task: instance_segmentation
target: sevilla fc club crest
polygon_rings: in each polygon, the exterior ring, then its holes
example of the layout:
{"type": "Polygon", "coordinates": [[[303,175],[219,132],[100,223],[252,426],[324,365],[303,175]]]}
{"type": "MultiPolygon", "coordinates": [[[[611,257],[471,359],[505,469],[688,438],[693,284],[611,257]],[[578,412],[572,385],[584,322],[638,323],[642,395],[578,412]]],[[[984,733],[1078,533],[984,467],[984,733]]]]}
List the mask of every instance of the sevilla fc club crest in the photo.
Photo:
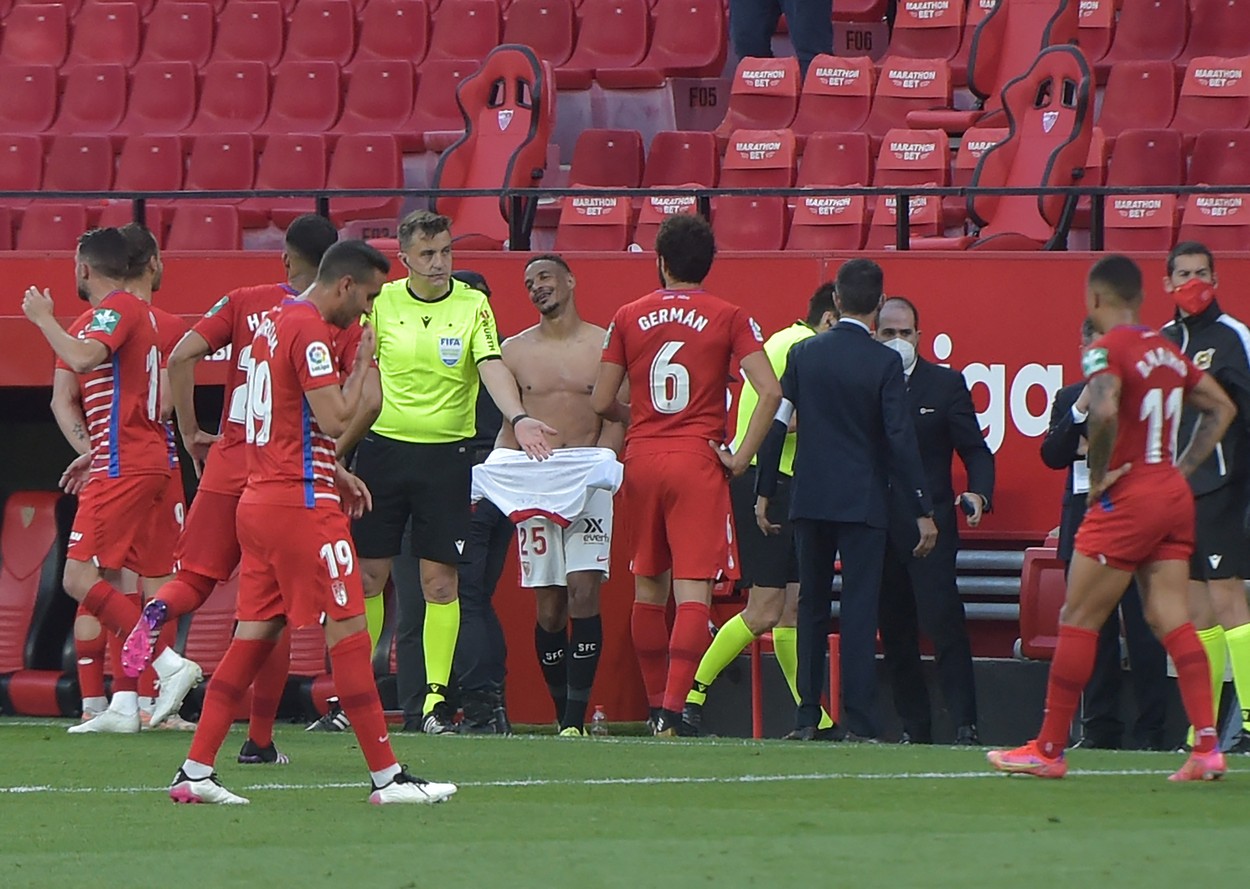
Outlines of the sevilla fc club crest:
{"type": "Polygon", "coordinates": [[[1048,111],[1043,113],[1042,120],[1043,131],[1048,134],[1050,133],[1058,119],[1059,115],[1058,111],[1048,111]]]}
{"type": "Polygon", "coordinates": [[[509,126],[514,114],[514,111],[510,109],[502,110],[497,112],[498,123],[501,131],[505,131],[509,126]]]}

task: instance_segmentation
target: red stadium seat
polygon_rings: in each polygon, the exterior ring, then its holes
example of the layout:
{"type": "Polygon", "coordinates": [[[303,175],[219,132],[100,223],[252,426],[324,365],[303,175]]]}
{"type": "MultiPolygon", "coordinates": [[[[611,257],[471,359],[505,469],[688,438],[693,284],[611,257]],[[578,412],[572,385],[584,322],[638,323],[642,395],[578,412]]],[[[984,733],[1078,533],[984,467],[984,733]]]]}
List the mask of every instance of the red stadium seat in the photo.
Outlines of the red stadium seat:
{"type": "MultiPolygon", "coordinates": [[[[638,222],[633,235],[633,244],[645,252],[653,252],[655,245],[655,241],[658,230],[664,219],[671,215],[682,213],[698,214],[697,201],[694,195],[653,196],[642,199],[638,222]]],[[[701,183],[672,183],[696,187],[701,183]]]]}
{"type": "Polygon", "coordinates": [[[1207,130],[1197,136],[1190,157],[1186,183],[1192,185],[1202,184],[1217,186],[1230,185],[1244,185],[1250,182],[1250,132],[1243,130],[1207,130]]]}
{"type": "Polygon", "coordinates": [[[246,2],[230,2],[218,16],[217,35],[211,58],[211,62],[230,61],[258,61],[272,69],[283,55],[285,19],[281,5],[271,0],[246,0],[246,2]]]}
{"type": "MultiPolygon", "coordinates": [[[[273,134],[267,141],[260,157],[254,188],[259,189],[277,189],[304,190],[325,188],[328,152],[325,138],[320,135],[273,134]]],[[[240,220],[245,228],[263,227],[281,217],[288,222],[296,216],[312,211],[316,205],[313,198],[294,198],[258,197],[247,199],[240,204],[240,220]]]]}
{"type": "MultiPolygon", "coordinates": [[[[181,139],[175,135],[134,135],[127,138],[120,152],[114,190],[121,192],[138,191],[176,191],[182,188],[184,177],[184,154],[181,139]]],[[[146,205],[146,219],[148,227],[156,234],[158,241],[163,243],[163,236],[170,207],[170,201],[149,200],[146,205]]],[[[109,202],[102,213],[98,224],[105,226],[125,223],[133,217],[132,201],[127,200],[109,202]]]]}
{"type": "Polygon", "coordinates": [[[623,69],[638,66],[647,53],[650,22],[646,0],[599,0],[580,8],[577,42],[571,57],[561,66],[556,68],[557,83],[560,89],[588,89],[597,69],[623,69]]]}
{"type": "Polygon", "coordinates": [[[190,125],[196,111],[197,79],[193,64],[188,61],[168,62],[141,62],[132,69],[130,99],[126,116],[119,127],[120,132],[128,134],[159,133],[181,133],[190,125]]]}
{"type": "MultiPolygon", "coordinates": [[[[204,134],[194,139],[189,157],[184,189],[191,191],[213,191],[246,190],[253,188],[256,174],[256,147],[252,136],[248,134],[204,134]]],[[[241,203],[243,197],[232,199],[214,199],[214,203],[241,203]]]]}
{"type": "Polygon", "coordinates": [[[348,0],[300,0],[290,19],[288,36],[283,61],[328,61],[340,66],[346,64],[355,51],[355,36],[356,17],[354,8],[348,0]]]}
{"type": "Polygon", "coordinates": [[[154,8],[148,21],[147,31],[140,59],[145,62],[187,61],[200,68],[207,64],[212,52],[216,17],[211,4],[192,2],[162,2],[154,8]]]}
{"type": "MultiPolygon", "coordinates": [[[[25,5],[36,7],[41,6],[46,7],[52,5],[58,5],[63,6],[68,16],[71,20],[79,11],[83,5],[83,0],[25,0],[25,5]]],[[[14,6],[18,5],[15,1],[14,6]]]]}
{"type": "Polygon", "coordinates": [[[254,132],[260,128],[269,111],[269,69],[265,63],[258,61],[212,61],[205,70],[203,88],[195,117],[186,129],[188,134],[254,132]]]}
{"type": "Polygon", "coordinates": [[[74,19],[73,38],[65,65],[113,63],[129,67],[138,60],[141,40],[141,26],[139,8],[132,3],[116,2],[97,2],[85,4],[74,19]]]}
{"type": "Polygon", "coordinates": [[[833,7],[834,18],[838,21],[871,22],[882,21],[886,17],[888,6],[887,0],[837,0],[833,7]]]}
{"type": "MultiPolygon", "coordinates": [[[[326,179],[326,188],[333,189],[401,188],[403,184],[402,159],[396,139],[390,133],[345,135],[337,141],[326,179]]],[[[340,227],[353,220],[383,220],[394,222],[399,214],[401,198],[378,196],[374,197],[336,198],[330,202],[331,219],[340,227]]],[[[278,226],[285,229],[298,213],[274,211],[273,218],[278,226]]]]}
{"type": "Polygon", "coordinates": [[[1191,60],[1182,82],[1180,97],[1170,127],[1182,133],[1189,148],[1198,134],[1208,129],[1245,129],[1250,123],[1250,58],[1226,58],[1202,57],[1191,60]]]}
{"type": "Polygon", "coordinates": [[[356,53],[347,67],[352,72],[363,62],[405,60],[419,66],[428,52],[430,36],[430,23],[429,8],[424,0],[371,0],[360,18],[360,40],[356,53]]]}
{"type": "Polygon", "coordinates": [[[96,65],[80,65],[70,70],[64,82],[60,112],[49,132],[67,134],[115,134],[125,114],[128,82],[126,69],[117,63],[96,65]]]}
{"type": "Polygon", "coordinates": [[[839,251],[857,251],[863,246],[867,232],[867,204],[864,195],[847,196],[807,196],[797,199],[786,245],[786,250],[839,251]]]}
{"type": "Polygon", "coordinates": [[[1058,640],[1059,615],[1066,596],[1065,565],[1052,548],[1030,547],[1025,552],[1021,576],[1020,599],[1020,653],[1025,658],[1037,660],[1050,660],[1053,656],[1058,640]]]}
{"type": "Polygon", "coordinates": [[[56,114],[59,85],[55,68],[44,65],[0,65],[0,132],[13,133],[41,133],[50,127],[56,114]]]}
{"type": "Polygon", "coordinates": [[[275,73],[272,101],[264,123],[257,132],[262,137],[284,133],[321,133],[331,128],[338,119],[342,102],[338,65],[331,61],[287,61],[278,66],[275,73]]]}
{"type": "Polygon", "coordinates": [[[413,64],[405,60],[387,60],[371,59],[359,63],[354,67],[347,88],[342,116],[329,132],[331,137],[352,133],[398,133],[406,124],[414,109],[415,81],[413,64]]]}
{"type": "Polygon", "coordinates": [[[500,43],[502,25],[500,12],[497,0],[444,0],[433,17],[432,35],[427,60],[470,59],[480,61],[500,43]]]}
{"type": "Polygon", "coordinates": [[[715,137],[711,133],[700,131],[669,131],[657,133],[653,138],[647,157],[642,184],[646,188],[679,185],[690,183],[711,187],[717,184],[719,169],[719,156],[715,137]]]}
{"type": "Polygon", "coordinates": [[[941,186],[949,184],[950,172],[950,156],[949,139],[946,133],[940,130],[912,130],[897,128],[886,132],[877,156],[873,186],[902,186],[931,184],[941,186]]]}
{"type": "Polygon", "coordinates": [[[1191,18],[1188,39],[1183,50],[1174,60],[1179,73],[1183,73],[1192,59],[1202,57],[1217,57],[1228,58],[1250,56],[1250,2],[1246,0],[1189,0],[1191,18]]]}
{"type": "Polygon", "coordinates": [[[404,126],[397,134],[405,151],[420,151],[422,146],[437,151],[444,150],[464,134],[464,119],[456,99],[459,84],[478,69],[478,62],[471,60],[436,60],[426,62],[419,73],[412,113],[404,126]]]}
{"type": "Polygon", "coordinates": [[[889,57],[883,60],[871,111],[862,128],[878,142],[890,129],[907,126],[909,113],[951,107],[952,91],[948,64],[942,60],[899,59],[889,57]]]}
{"type": "Polygon", "coordinates": [[[1184,49],[1190,25],[1189,3],[1170,0],[1121,0],[1117,5],[1120,9],[1113,41],[1109,51],[1097,64],[1099,79],[1104,80],[1107,74],[1122,62],[1148,60],[1172,61],[1178,57],[1184,49]]]}
{"type": "Polygon", "coordinates": [[[789,130],[755,130],[741,129],[733,132],[730,136],[721,168],[720,188],[787,188],[793,186],[796,170],[796,152],[794,136],[789,130]]]}
{"type": "Polygon", "coordinates": [[[620,251],[625,249],[630,241],[632,214],[631,203],[628,197],[587,195],[570,197],[564,200],[557,229],[554,250],[559,251],[620,251]]]}
{"type": "Polygon", "coordinates": [[[872,176],[872,160],[870,139],[866,134],[859,132],[826,132],[813,134],[799,166],[796,187],[805,187],[821,185],[868,185],[872,176]]]}
{"type": "Polygon", "coordinates": [[[33,203],[25,210],[15,243],[16,250],[53,251],[57,250],[70,251],[75,250],[78,238],[88,227],[87,209],[82,204],[57,204],[38,201],[33,203]]]}
{"type": "Polygon", "coordinates": [[[836,57],[822,54],[815,57],[809,66],[800,97],[797,112],[791,127],[796,137],[799,152],[805,151],[808,137],[818,132],[855,132],[863,126],[870,112],[876,79],[875,67],[868,57],[836,57]]]}
{"type": "MultiPolygon", "coordinates": [[[[1000,110],[1002,90],[1009,82],[1030,69],[1040,51],[1048,47],[1075,43],[1078,36],[1079,0],[1005,0],[992,9],[974,33],[969,57],[968,88],[984,102],[984,109],[988,114],[1000,110]]],[[[999,121],[982,120],[980,125],[1002,125],[999,121]]]]}
{"type": "Polygon", "coordinates": [[[1133,129],[1123,131],[1116,142],[1111,156],[1106,185],[1111,186],[1179,186],[1185,183],[1187,160],[1183,148],[1181,135],[1175,131],[1166,129],[1133,129]]]}
{"type": "Polygon", "coordinates": [[[29,4],[16,6],[4,20],[4,38],[0,48],[0,65],[46,65],[59,68],[67,56],[69,45],[69,17],[65,6],[29,4]]]}
{"type": "Polygon", "coordinates": [[[637,187],[641,183],[645,163],[643,142],[640,134],[633,130],[587,130],[580,135],[575,145],[568,180],[587,186],[616,187],[637,187]]]}
{"type": "MultiPolygon", "coordinates": [[[[955,158],[950,185],[964,187],[971,183],[976,167],[985,151],[1007,137],[1009,133],[1009,128],[984,128],[974,127],[966,131],[962,136],[955,158]]],[[[943,197],[943,224],[945,228],[962,225],[967,218],[966,199],[958,196],[943,197]]]]}
{"type": "MultiPolygon", "coordinates": [[[[39,192],[42,181],[43,169],[43,147],[41,139],[35,135],[0,135],[0,190],[39,192]]],[[[2,202],[6,207],[18,210],[30,204],[30,199],[5,198],[2,202]]]]}
{"type": "Polygon", "coordinates": [[[49,191],[106,191],[111,188],[114,174],[114,151],[109,137],[102,135],[57,135],[52,138],[46,157],[43,189],[49,191]]]}
{"type": "Polygon", "coordinates": [[[539,58],[548,62],[557,68],[565,63],[572,54],[575,42],[576,18],[572,0],[515,0],[505,11],[502,39],[504,43],[530,46],[539,58]]]}
{"type": "Polygon", "coordinates": [[[712,223],[718,251],[777,251],[782,249],[786,243],[789,226],[789,216],[785,198],[761,196],[724,196],[712,199],[712,223]]]}
{"type": "Polygon", "coordinates": [[[890,56],[902,58],[935,59],[951,60],[957,54],[962,39],[965,15],[965,4],[959,0],[939,0],[936,4],[930,0],[902,0],[898,5],[888,50],[890,56]]]}
{"type": "Polygon", "coordinates": [[[1082,0],[1079,6],[1078,25],[1078,45],[1096,70],[1100,61],[1108,54],[1114,37],[1117,5],[1116,0],[1082,0]]]}
{"type": "MultiPolygon", "coordinates": [[[[942,213],[941,200],[935,196],[910,196],[908,207],[910,233],[913,243],[918,239],[938,237],[942,234],[942,213]]],[[[869,250],[887,249],[896,246],[896,199],[891,196],[883,196],[876,199],[865,248],[869,250]]]]}
{"type": "Polygon", "coordinates": [[[1101,108],[1097,122],[1114,148],[1114,140],[1126,129],[1143,129],[1166,128],[1174,117],[1176,102],[1176,81],[1175,70],[1171,62],[1164,60],[1122,61],[1112,69],[1107,79],[1101,108]]]}
{"type": "Polygon", "coordinates": [[[7,206],[0,206],[0,250],[5,251],[13,249],[13,212],[11,208],[7,206]]]}
{"type": "Polygon", "coordinates": [[[649,52],[635,68],[599,68],[594,76],[604,88],[640,88],[661,86],[667,77],[718,77],[724,67],[727,47],[725,10],[719,0],[658,0],[653,7],[653,36],[649,52]]]}
{"type": "Polygon", "coordinates": [[[989,13],[996,6],[997,0],[969,0],[966,11],[959,49],[954,57],[950,59],[950,65],[953,85],[961,87],[966,86],[968,64],[972,43],[972,39],[976,29],[989,13]]]}
{"type": "Polygon", "coordinates": [[[790,57],[775,59],[763,59],[747,57],[740,62],[735,72],[728,106],[725,117],[715,131],[719,142],[723,144],[735,129],[777,129],[789,127],[796,116],[801,83],[797,59],[790,57]]]}
{"type": "Polygon", "coordinates": [[[1106,197],[1104,213],[1104,249],[1108,251],[1125,252],[1136,251],[1158,253],[1167,252],[1176,242],[1178,207],[1176,194],[1136,194],[1132,195],[1106,197]]]}
{"type": "Polygon", "coordinates": [[[171,251],[214,250],[240,250],[242,246],[239,212],[235,205],[218,205],[195,202],[174,205],[169,233],[164,248],[171,251]]]}

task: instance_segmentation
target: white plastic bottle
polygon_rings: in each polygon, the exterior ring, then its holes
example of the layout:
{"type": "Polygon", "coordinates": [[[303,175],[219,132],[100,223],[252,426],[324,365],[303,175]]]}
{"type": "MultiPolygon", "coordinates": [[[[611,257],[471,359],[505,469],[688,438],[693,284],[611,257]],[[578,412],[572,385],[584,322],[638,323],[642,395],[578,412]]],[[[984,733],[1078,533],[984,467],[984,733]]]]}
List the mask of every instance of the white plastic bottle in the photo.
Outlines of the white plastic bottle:
{"type": "Polygon", "coordinates": [[[605,737],[609,735],[608,722],[606,714],[602,705],[595,705],[593,714],[590,723],[590,735],[594,737],[605,737]]]}

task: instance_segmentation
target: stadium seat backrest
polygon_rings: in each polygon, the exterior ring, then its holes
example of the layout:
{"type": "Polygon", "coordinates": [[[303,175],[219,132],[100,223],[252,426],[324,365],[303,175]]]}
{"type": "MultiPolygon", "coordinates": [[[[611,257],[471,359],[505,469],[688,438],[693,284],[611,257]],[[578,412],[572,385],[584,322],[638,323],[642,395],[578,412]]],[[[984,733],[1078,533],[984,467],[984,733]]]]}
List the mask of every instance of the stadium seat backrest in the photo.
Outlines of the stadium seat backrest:
{"type": "Polygon", "coordinates": [[[1108,77],[1098,118],[1098,124],[1109,138],[1114,139],[1127,129],[1166,128],[1173,119],[1176,103],[1176,70],[1172,62],[1165,60],[1122,61],[1113,66],[1108,77]]]}
{"type": "Polygon", "coordinates": [[[1050,46],[1072,44],[1078,39],[1079,0],[1000,0],[975,30],[969,57],[967,81],[969,89],[984,101],[987,110],[998,109],[1003,87],[1030,68],[1040,51],[1050,46]]]}
{"type": "Polygon", "coordinates": [[[109,137],[102,135],[58,135],[53,137],[46,156],[43,189],[55,191],[103,191],[111,188],[114,172],[114,153],[109,137]]]}
{"type": "Polygon", "coordinates": [[[1243,129],[1250,125],[1250,57],[1225,58],[1221,57],[1197,57],[1189,63],[1182,82],[1180,97],[1170,127],[1184,134],[1188,145],[1200,133],[1210,128],[1243,129]]]}
{"type": "Polygon", "coordinates": [[[861,127],[870,113],[876,78],[875,67],[869,57],[838,57],[821,54],[813,58],[804,80],[796,115],[791,126],[797,137],[805,142],[807,137],[819,132],[853,132],[861,127]]]}
{"type": "Polygon", "coordinates": [[[730,135],[721,169],[720,188],[773,187],[787,188],[793,185],[796,169],[796,150],[794,134],[789,130],[763,130],[739,129],[730,135]]]}
{"type": "Polygon", "coordinates": [[[863,126],[864,130],[875,138],[880,138],[891,128],[906,126],[906,116],[909,111],[950,107],[952,92],[948,62],[941,60],[904,59],[887,57],[882,64],[871,111],[863,126]]]}
{"type": "Polygon", "coordinates": [[[166,249],[172,251],[190,251],[213,250],[229,251],[241,249],[241,228],[237,206],[225,204],[220,205],[191,202],[175,206],[170,231],[165,244],[166,249]]]}
{"type": "Polygon", "coordinates": [[[27,666],[27,642],[40,599],[59,593],[60,581],[58,566],[56,504],[60,497],[59,493],[41,492],[11,493],[4,505],[3,522],[0,526],[0,675],[16,672],[27,666]]]}
{"type": "Polygon", "coordinates": [[[211,61],[259,61],[271,68],[277,64],[283,53],[285,20],[282,7],[271,0],[248,0],[228,3],[218,18],[217,36],[214,45],[211,61]]]}
{"type": "Polygon", "coordinates": [[[1134,129],[1123,131],[1117,140],[1110,160],[1106,185],[1113,186],[1135,186],[1148,185],[1179,186],[1185,183],[1187,159],[1183,148],[1181,135],[1175,131],[1166,129],[1134,129]]]}
{"type": "Polygon", "coordinates": [[[720,0],[660,0],[652,4],[653,35],[650,49],[642,64],[646,66],[660,69],[674,76],[705,77],[718,77],[724,68],[727,50],[726,27],[726,12],[720,0]]]}
{"type": "MultiPolygon", "coordinates": [[[[565,198],[562,204],[555,242],[555,251],[619,251],[624,250],[629,242],[632,213],[631,202],[628,197],[605,195],[579,195],[565,198]]],[[[570,185],[574,187],[587,183],[574,182],[570,185]]]]}
{"type": "Polygon", "coordinates": [[[291,17],[283,60],[324,60],[340,66],[346,64],[355,51],[355,36],[356,18],[355,11],[349,0],[300,0],[291,17]]]}
{"type": "Polygon", "coordinates": [[[1190,196],[1182,215],[1178,239],[1187,241],[1191,240],[1200,242],[1213,251],[1250,251],[1250,196],[1233,194],[1199,194],[1190,196]]]}
{"type": "MultiPolygon", "coordinates": [[[[653,137],[647,157],[643,180],[643,187],[653,187],[694,183],[709,187],[716,185],[719,171],[719,157],[716,140],[712,133],[700,131],[663,131],[653,137]]],[[[647,206],[644,201],[643,213],[647,206]]]]}
{"type": "Polygon", "coordinates": [[[964,186],[971,182],[976,167],[985,151],[1005,139],[1009,134],[1009,129],[1005,127],[973,127],[965,132],[955,155],[951,185],[964,186]]]}
{"type": "Polygon", "coordinates": [[[4,37],[0,49],[0,64],[24,64],[60,66],[67,56],[69,45],[69,18],[65,6],[55,5],[16,5],[5,19],[4,37]]]}
{"type": "MultiPolygon", "coordinates": [[[[402,157],[396,138],[389,133],[361,133],[342,136],[336,144],[326,179],[326,187],[332,189],[400,188],[403,184],[402,157]]],[[[340,198],[331,202],[331,214],[337,225],[352,219],[364,218],[394,220],[399,216],[400,197],[375,196],[374,197],[340,198]]]]}
{"type": "Polygon", "coordinates": [[[130,67],[139,57],[141,34],[139,7],[129,3],[94,2],[86,4],[74,18],[73,38],[65,65],[114,63],[130,67]]]}
{"type": "Polygon", "coordinates": [[[862,195],[843,196],[805,196],[797,199],[786,245],[786,250],[849,251],[859,250],[864,243],[867,227],[867,199],[862,195]]]}
{"type": "Polygon", "coordinates": [[[1091,63],[1097,63],[1108,54],[1113,38],[1118,4],[1116,0],[1080,0],[1078,20],[1078,45],[1091,63]]]}
{"type": "Polygon", "coordinates": [[[124,133],[179,133],[185,130],[194,118],[197,100],[197,79],[194,65],[188,61],[141,62],[132,69],[130,99],[126,116],[120,128],[124,133]]]}
{"type": "Polygon", "coordinates": [[[1153,60],[1173,61],[1184,49],[1190,27],[1190,3],[1173,0],[1121,0],[1114,38],[1108,53],[1101,63],[1112,67],[1122,61],[1153,60]]]}
{"type": "Polygon", "coordinates": [[[189,61],[199,69],[206,64],[212,52],[216,17],[211,6],[207,3],[161,2],[154,8],[148,21],[147,30],[140,61],[189,61]]]}
{"type": "Polygon", "coordinates": [[[1197,136],[1190,159],[1186,181],[1190,184],[1227,185],[1250,185],[1250,132],[1243,130],[1205,130],[1197,136]]]}
{"type": "Polygon", "coordinates": [[[747,57],[740,62],[735,72],[726,116],[716,130],[718,137],[725,139],[735,129],[772,129],[790,127],[797,111],[801,81],[797,59],[790,57],[771,59],[747,57]]]}
{"type": "Polygon", "coordinates": [[[117,191],[171,191],[181,189],[184,176],[184,157],[180,138],[174,135],[134,135],[127,138],[119,155],[118,168],[114,186],[117,191]]]}
{"type": "Polygon", "coordinates": [[[251,134],[206,134],[195,138],[190,152],[185,182],[186,190],[235,190],[252,189],[256,174],[256,147],[251,134]]]}
{"type": "Polygon", "coordinates": [[[212,61],[205,70],[202,92],[196,115],[187,130],[194,133],[219,132],[251,132],[260,128],[269,111],[269,67],[261,61],[212,61]]]}
{"type": "Polygon", "coordinates": [[[950,170],[949,136],[942,130],[915,130],[896,128],[886,133],[877,157],[873,184],[879,186],[899,186],[929,184],[943,186],[949,184],[950,170]]]}
{"type": "Polygon", "coordinates": [[[51,128],[52,132],[69,134],[110,133],[116,131],[126,112],[128,78],[126,69],[120,64],[80,65],[70,69],[64,81],[60,113],[51,128]]]}
{"type": "Polygon", "coordinates": [[[267,117],[261,129],[262,133],[320,133],[329,129],[338,119],[342,99],[340,90],[339,65],[332,61],[321,60],[311,61],[284,61],[275,71],[272,99],[267,117]]]}
{"type": "Polygon", "coordinates": [[[394,60],[371,59],[357,63],[352,71],[344,102],[343,114],[334,128],[335,132],[393,133],[399,131],[410,116],[414,107],[415,79],[412,63],[402,59],[394,60]]]}
{"type": "Polygon", "coordinates": [[[775,251],[783,249],[788,236],[789,220],[786,198],[766,196],[722,196],[712,200],[712,223],[718,251],[775,251]]]}
{"type": "Polygon", "coordinates": [[[968,64],[973,35],[980,24],[996,6],[998,0],[969,0],[965,14],[963,31],[958,52],[950,61],[953,83],[958,86],[966,86],[968,64]]]}
{"type": "Polygon", "coordinates": [[[1053,655],[1058,639],[1059,614],[1066,595],[1066,582],[1063,562],[1056,556],[1054,548],[1030,547],[1025,552],[1021,578],[1020,606],[1021,653],[1026,659],[1049,660],[1053,655]]]}
{"type": "Polygon", "coordinates": [[[626,68],[639,64],[647,54],[650,32],[650,15],[646,0],[598,0],[591,4],[583,4],[578,11],[577,41],[572,54],[562,67],[573,69],[626,68]]]}
{"type": "MultiPolygon", "coordinates": [[[[884,249],[896,245],[897,199],[889,195],[876,198],[865,249],[884,249]]],[[[941,200],[936,196],[919,196],[911,195],[908,202],[908,216],[911,237],[935,237],[941,234],[942,212],[941,200]]]]}
{"type": "MultiPolygon", "coordinates": [[[[491,51],[478,71],[463,80],[456,91],[466,133],[440,156],[434,179],[435,188],[479,188],[524,187],[537,185],[543,177],[555,113],[555,90],[551,66],[542,62],[527,47],[503,45],[491,51]]],[[[501,244],[508,238],[507,201],[503,198],[443,198],[437,201],[439,211],[452,217],[457,238],[472,236],[482,239],[483,245],[501,244]]]]}
{"type": "Polygon", "coordinates": [[[872,178],[871,142],[867,134],[860,132],[819,132],[810,137],[800,163],[795,186],[869,184],[872,178]]]}
{"type": "MultiPolygon", "coordinates": [[[[985,151],[975,169],[972,184],[999,187],[1069,186],[1080,183],[1087,162],[1093,126],[1092,70],[1077,47],[1054,46],[1041,52],[1027,72],[1009,83],[1003,90],[1002,104],[1005,110],[1009,132],[1007,138],[985,151]]],[[[1011,233],[1036,241],[1040,246],[1053,247],[1067,234],[1062,229],[1075,206],[1075,199],[1060,195],[1005,197],[973,194],[969,199],[969,215],[982,226],[982,240],[997,234],[1011,233]]]]}
{"type": "Polygon", "coordinates": [[[43,148],[41,139],[35,134],[18,134],[16,135],[0,135],[0,190],[13,191],[38,191],[42,182],[43,166],[43,148]]]}
{"type": "Polygon", "coordinates": [[[255,184],[256,189],[307,189],[324,187],[327,173],[328,151],[324,137],[316,134],[275,134],[268,139],[260,156],[255,184]]]}
{"type": "Polygon", "coordinates": [[[1188,39],[1183,50],[1176,59],[1176,64],[1183,69],[1191,59],[1203,56],[1234,57],[1250,55],[1250,0],[1188,0],[1191,15],[1188,39]]]}
{"type": "Polygon", "coordinates": [[[19,65],[0,65],[0,129],[7,133],[40,133],[50,127],[56,114],[59,89],[56,69],[46,65],[23,64],[19,65]]]}
{"type": "Polygon", "coordinates": [[[359,45],[349,67],[353,69],[362,62],[373,60],[407,60],[418,66],[428,53],[430,34],[430,18],[428,4],[423,0],[371,0],[361,16],[359,45]]]}
{"type": "MultiPolygon", "coordinates": [[[[695,214],[699,213],[696,196],[691,195],[667,195],[642,198],[637,225],[634,234],[633,243],[639,246],[643,252],[650,252],[654,250],[656,234],[661,223],[669,216],[684,213],[695,214]]],[[[693,182],[667,184],[688,186],[693,189],[699,187],[700,183],[693,182]]]]}
{"type": "Polygon", "coordinates": [[[428,59],[469,59],[482,60],[500,42],[502,26],[499,6],[497,0],[444,0],[433,17],[432,34],[428,59]]]}
{"type": "Polygon", "coordinates": [[[899,57],[933,59],[952,59],[960,48],[965,18],[965,3],[960,0],[899,0],[889,46],[889,55],[899,57]]]}
{"type": "Polygon", "coordinates": [[[528,46],[532,48],[537,56],[557,67],[562,65],[571,57],[575,43],[576,19],[573,0],[514,0],[504,14],[503,42],[528,46]]]}
{"type": "Polygon", "coordinates": [[[642,179],[644,164],[644,148],[641,135],[637,130],[601,130],[583,130],[575,144],[569,175],[569,181],[588,186],[600,186],[637,187],[642,179]]]}
{"type": "Polygon", "coordinates": [[[32,250],[47,251],[54,250],[71,251],[75,249],[78,238],[87,227],[87,210],[82,204],[54,204],[38,200],[25,209],[14,247],[18,250],[32,250]]]}
{"type": "Polygon", "coordinates": [[[1176,194],[1136,194],[1120,196],[1111,195],[1106,198],[1104,214],[1104,249],[1117,252],[1138,251],[1163,252],[1171,249],[1176,240],[1178,206],[1176,194]]]}
{"type": "Polygon", "coordinates": [[[425,62],[418,75],[414,103],[407,127],[418,132],[433,130],[462,130],[465,125],[456,96],[459,84],[478,69],[478,63],[472,60],[458,60],[440,59],[425,62]]]}

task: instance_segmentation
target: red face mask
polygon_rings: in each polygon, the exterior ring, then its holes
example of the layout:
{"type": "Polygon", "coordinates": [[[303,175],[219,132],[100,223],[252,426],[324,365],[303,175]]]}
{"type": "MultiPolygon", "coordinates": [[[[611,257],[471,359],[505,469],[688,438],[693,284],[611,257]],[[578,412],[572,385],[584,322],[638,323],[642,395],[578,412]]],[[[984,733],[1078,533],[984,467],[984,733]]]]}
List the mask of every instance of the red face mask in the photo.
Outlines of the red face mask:
{"type": "Polygon", "coordinates": [[[1179,309],[1188,315],[1195,315],[1199,314],[1212,304],[1216,294],[1215,285],[1197,278],[1194,278],[1174,290],[1172,294],[1175,303],[1179,309]]]}

